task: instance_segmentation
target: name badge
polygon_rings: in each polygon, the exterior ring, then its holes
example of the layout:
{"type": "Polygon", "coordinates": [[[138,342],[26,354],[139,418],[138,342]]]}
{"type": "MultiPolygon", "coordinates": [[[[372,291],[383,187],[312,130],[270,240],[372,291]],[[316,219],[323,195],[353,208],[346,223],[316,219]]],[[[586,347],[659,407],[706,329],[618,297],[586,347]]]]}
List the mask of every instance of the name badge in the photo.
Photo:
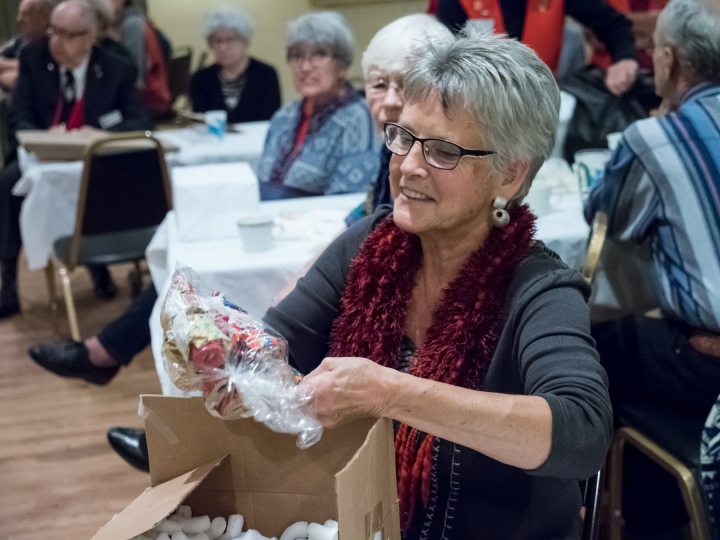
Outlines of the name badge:
{"type": "Polygon", "coordinates": [[[490,34],[494,33],[494,19],[467,19],[466,27],[471,33],[476,34],[490,34]]]}
{"type": "Polygon", "coordinates": [[[99,117],[99,121],[100,127],[105,130],[110,129],[120,124],[123,120],[123,116],[121,112],[117,109],[99,117]]]}

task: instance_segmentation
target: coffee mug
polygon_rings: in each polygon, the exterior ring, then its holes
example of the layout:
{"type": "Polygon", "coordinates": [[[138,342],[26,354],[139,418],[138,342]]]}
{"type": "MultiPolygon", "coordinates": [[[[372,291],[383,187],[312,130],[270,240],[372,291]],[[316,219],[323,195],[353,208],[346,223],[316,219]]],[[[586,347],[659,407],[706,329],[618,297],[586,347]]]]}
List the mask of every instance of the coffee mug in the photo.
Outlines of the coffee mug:
{"type": "Polygon", "coordinates": [[[240,218],[236,221],[242,240],[244,250],[248,252],[261,252],[270,250],[273,246],[274,242],[273,230],[280,230],[278,234],[282,234],[282,225],[275,225],[272,217],[264,215],[248,215],[240,218]]]}
{"type": "Polygon", "coordinates": [[[584,201],[592,189],[600,180],[604,173],[605,166],[611,156],[611,151],[602,149],[592,149],[575,152],[573,168],[578,180],[581,195],[584,201]]]}
{"type": "Polygon", "coordinates": [[[217,111],[209,111],[205,113],[205,122],[208,129],[208,133],[220,139],[224,137],[227,125],[227,112],[223,110],[219,110],[217,111]]]}
{"type": "Polygon", "coordinates": [[[611,152],[615,150],[619,144],[623,134],[622,132],[615,132],[607,135],[606,138],[608,144],[608,148],[611,152]]]}
{"type": "Polygon", "coordinates": [[[524,202],[528,204],[535,215],[539,217],[551,213],[553,209],[550,199],[553,189],[554,188],[550,185],[537,184],[532,186],[527,196],[525,197],[524,202]]]}

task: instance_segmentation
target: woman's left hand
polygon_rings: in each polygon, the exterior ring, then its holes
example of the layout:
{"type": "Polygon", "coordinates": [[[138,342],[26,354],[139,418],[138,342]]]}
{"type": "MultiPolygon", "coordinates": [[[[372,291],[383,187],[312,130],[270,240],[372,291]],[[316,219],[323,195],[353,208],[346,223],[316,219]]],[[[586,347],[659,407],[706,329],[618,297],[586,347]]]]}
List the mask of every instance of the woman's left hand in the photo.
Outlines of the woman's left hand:
{"type": "Polygon", "coordinates": [[[398,372],[381,366],[365,358],[334,357],[324,359],[318,368],[305,377],[302,384],[309,385],[313,390],[312,405],[319,421],[327,428],[332,428],[353,420],[366,417],[381,417],[386,409],[389,395],[388,389],[391,377],[398,372]]]}

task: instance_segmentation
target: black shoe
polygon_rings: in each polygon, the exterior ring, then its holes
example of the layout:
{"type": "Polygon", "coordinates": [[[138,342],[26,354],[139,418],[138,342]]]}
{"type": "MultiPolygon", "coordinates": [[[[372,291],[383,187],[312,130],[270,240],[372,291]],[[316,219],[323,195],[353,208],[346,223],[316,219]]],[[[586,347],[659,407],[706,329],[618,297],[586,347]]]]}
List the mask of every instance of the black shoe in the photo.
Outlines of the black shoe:
{"type": "Polygon", "coordinates": [[[32,359],[39,365],[47,370],[64,377],[83,379],[88,382],[99,385],[106,385],[117,374],[120,366],[101,368],[90,363],[88,350],[84,343],[69,340],[55,344],[49,345],[37,345],[30,348],[28,352],[32,359]]]}
{"type": "Polygon", "coordinates": [[[88,266],[94,285],[94,292],[97,298],[107,300],[114,298],[117,292],[116,287],[106,265],[92,265],[88,266]]]}
{"type": "Polygon", "coordinates": [[[13,299],[5,299],[0,296],[0,320],[8,318],[14,316],[20,312],[20,306],[17,297],[13,299]]]}
{"type": "Polygon", "coordinates": [[[114,427],[109,429],[107,435],[108,441],[112,448],[128,463],[134,467],[144,472],[149,472],[149,461],[146,436],[145,430],[119,427],[114,427]]]}

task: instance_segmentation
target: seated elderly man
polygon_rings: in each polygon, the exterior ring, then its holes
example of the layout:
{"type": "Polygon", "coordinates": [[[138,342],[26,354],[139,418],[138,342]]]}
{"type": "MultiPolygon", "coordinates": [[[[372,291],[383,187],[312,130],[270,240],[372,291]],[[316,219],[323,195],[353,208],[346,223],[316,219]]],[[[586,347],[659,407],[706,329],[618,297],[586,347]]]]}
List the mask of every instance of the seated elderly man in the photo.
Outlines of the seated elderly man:
{"type": "Polygon", "coordinates": [[[254,29],[254,24],[249,14],[236,7],[228,6],[210,11],[205,16],[205,37],[215,60],[215,64],[199,70],[192,77],[189,93],[193,111],[202,113],[214,110],[226,110],[228,123],[254,122],[270,120],[281,104],[280,88],[277,73],[273,67],[249,56],[248,52],[254,29]]]}
{"type": "Polygon", "coordinates": [[[694,416],[701,427],[720,391],[720,165],[720,5],[711,0],[671,0],[658,18],[653,55],[656,91],[662,98],[666,114],[639,121],[626,129],[601,181],[591,193],[585,209],[586,220],[590,221],[598,210],[609,215],[609,234],[618,240],[650,245],[655,291],[661,306],[662,318],[632,317],[596,326],[593,330],[601,360],[608,372],[611,396],[616,413],[632,402],[661,403],[681,413],[694,416]]]}
{"type": "MultiPolygon", "coordinates": [[[[12,106],[13,126],[15,130],[40,129],[66,130],[81,129],[100,129],[114,131],[149,129],[150,125],[137,102],[134,86],[136,71],[128,63],[94,46],[96,38],[96,21],[93,9],[83,0],[69,0],[58,5],[52,13],[49,40],[26,46],[20,55],[20,73],[13,96],[12,106]]],[[[17,265],[21,244],[19,221],[22,198],[12,195],[12,189],[22,175],[16,161],[8,164],[0,174],[0,266],[2,270],[0,293],[0,320],[20,312],[17,291],[17,265]]],[[[93,271],[97,294],[112,293],[113,286],[105,266],[93,271]]]]}
{"type": "Polygon", "coordinates": [[[50,17],[54,4],[51,0],[23,0],[18,7],[16,23],[18,27],[19,34],[0,47],[0,89],[13,90],[19,73],[19,58],[22,48],[29,43],[41,41],[45,36],[50,23],[50,17]]]}
{"type": "Polygon", "coordinates": [[[335,12],[307,13],[289,24],[287,38],[287,57],[292,73],[294,87],[302,98],[282,108],[272,117],[258,169],[259,181],[274,183],[315,195],[348,193],[365,191],[378,172],[379,142],[367,107],[359,93],[354,90],[347,80],[348,71],[353,59],[352,35],[343,17],[335,12]]]}

